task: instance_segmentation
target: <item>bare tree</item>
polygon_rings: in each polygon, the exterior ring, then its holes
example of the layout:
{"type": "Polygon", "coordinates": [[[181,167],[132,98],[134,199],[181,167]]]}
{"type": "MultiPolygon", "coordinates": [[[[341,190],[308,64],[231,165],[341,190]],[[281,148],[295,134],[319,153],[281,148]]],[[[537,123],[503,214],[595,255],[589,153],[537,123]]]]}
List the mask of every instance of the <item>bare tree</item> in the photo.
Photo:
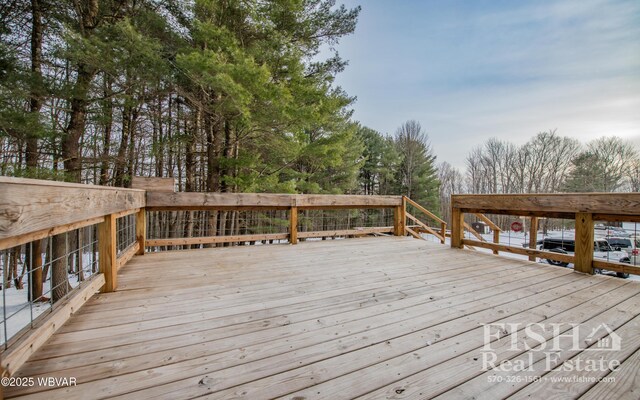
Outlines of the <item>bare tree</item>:
{"type": "Polygon", "coordinates": [[[448,162],[442,162],[438,168],[438,178],[440,182],[440,188],[439,192],[440,198],[440,212],[443,219],[449,223],[451,218],[451,195],[465,192],[464,187],[464,181],[463,176],[457,168],[453,167],[448,162]]]}

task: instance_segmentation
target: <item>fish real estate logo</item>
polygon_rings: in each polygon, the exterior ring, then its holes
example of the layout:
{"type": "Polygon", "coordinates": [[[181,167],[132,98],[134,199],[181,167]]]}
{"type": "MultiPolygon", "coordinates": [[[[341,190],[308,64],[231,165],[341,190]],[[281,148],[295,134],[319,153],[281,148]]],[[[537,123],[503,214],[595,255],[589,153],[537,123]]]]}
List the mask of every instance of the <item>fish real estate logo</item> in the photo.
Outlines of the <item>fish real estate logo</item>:
{"type": "Polygon", "coordinates": [[[621,363],[614,356],[614,352],[620,351],[622,344],[622,338],[606,324],[591,325],[560,323],[490,323],[484,324],[484,345],[482,349],[482,371],[491,370],[505,372],[540,371],[549,372],[553,371],[576,372],[605,372],[618,370],[621,363]]]}

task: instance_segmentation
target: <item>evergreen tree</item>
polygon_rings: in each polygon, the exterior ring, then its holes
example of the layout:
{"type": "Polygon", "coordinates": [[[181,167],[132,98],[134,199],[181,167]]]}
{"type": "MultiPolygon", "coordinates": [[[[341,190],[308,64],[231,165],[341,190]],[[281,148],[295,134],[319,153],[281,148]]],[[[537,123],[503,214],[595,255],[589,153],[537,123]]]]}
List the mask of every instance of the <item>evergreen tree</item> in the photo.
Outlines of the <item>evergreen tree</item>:
{"type": "Polygon", "coordinates": [[[423,130],[419,122],[411,120],[401,125],[396,132],[395,141],[397,150],[400,155],[400,163],[396,175],[399,193],[411,198],[431,210],[439,210],[439,184],[435,162],[436,158],[429,142],[428,136],[423,130]]]}

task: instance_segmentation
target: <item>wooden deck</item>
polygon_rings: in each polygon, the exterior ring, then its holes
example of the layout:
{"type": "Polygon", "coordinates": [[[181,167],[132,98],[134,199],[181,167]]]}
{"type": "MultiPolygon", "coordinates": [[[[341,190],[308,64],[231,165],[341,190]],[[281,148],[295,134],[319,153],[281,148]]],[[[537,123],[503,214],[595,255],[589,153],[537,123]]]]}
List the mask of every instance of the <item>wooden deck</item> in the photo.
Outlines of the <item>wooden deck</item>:
{"type": "MultiPolygon", "coordinates": [[[[48,389],[40,386],[7,390],[4,396],[49,399],[129,398],[134,399],[246,398],[331,399],[358,398],[420,399],[437,397],[458,399],[539,398],[640,398],[640,283],[610,277],[582,275],[563,268],[500,257],[403,237],[389,237],[307,242],[296,245],[251,246],[157,253],[136,257],[120,271],[118,292],[97,295],[64,325],[15,375],[26,377],[64,377],[77,379],[77,386],[48,389]],[[623,364],[616,372],[545,372],[541,352],[512,349],[509,336],[491,344],[499,360],[535,362],[524,372],[482,371],[483,322],[581,324],[580,341],[603,322],[622,337],[620,350],[612,351],[572,350],[568,331],[561,331],[559,360],[617,359],[623,364]],[[589,378],[614,377],[616,382],[591,382],[589,378]],[[552,378],[582,378],[574,382],[552,382],[552,378]],[[543,373],[543,381],[531,383],[527,380],[543,373]]],[[[548,329],[543,336],[551,343],[556,333],[548,329]]]]}

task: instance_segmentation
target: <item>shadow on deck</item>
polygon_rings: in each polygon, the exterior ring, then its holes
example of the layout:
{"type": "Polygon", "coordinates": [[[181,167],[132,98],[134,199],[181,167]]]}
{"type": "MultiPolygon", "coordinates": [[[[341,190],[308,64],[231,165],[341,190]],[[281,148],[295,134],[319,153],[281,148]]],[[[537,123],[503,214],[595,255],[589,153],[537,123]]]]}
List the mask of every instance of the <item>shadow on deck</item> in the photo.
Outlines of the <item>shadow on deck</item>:
{"type": "Polygon", "coordinates": [[[241,398],[256,399],[282,397],[291,399],[392,398],[551,398],[638,398],[640,389],[637,370],[640,365],[640,283],[615,278],[580,274],[567,269],[489,255],[408,238],[390,237],[308,242],[295,246],[283,245],[253,246],[156,253],[135,257],[119,272],[117,292],[95,295],[17,372],[16,377],[74,377],[78,385],[52,389],[45,387],[7,388],[6,397],[30,394],[32,398],[52,399],[125,398],[241,398]],[[504,370],[483,370],[489,361],[504,370]],[[532,327],[528,338],[523,329],[532,322],[541,324],[532,327]],[[576,371],[576,366],[597,365],[595,369],[576,371]],[[519,330],[516,341],[508,334],[514,327],[519,330]],[[527,350],[537,344],[540,339],[547,348],[527,350]],[[565,369],[547,372],[565,360],[565,369]],[[615,349],[598,348],[608,344],[615,349]]]}

